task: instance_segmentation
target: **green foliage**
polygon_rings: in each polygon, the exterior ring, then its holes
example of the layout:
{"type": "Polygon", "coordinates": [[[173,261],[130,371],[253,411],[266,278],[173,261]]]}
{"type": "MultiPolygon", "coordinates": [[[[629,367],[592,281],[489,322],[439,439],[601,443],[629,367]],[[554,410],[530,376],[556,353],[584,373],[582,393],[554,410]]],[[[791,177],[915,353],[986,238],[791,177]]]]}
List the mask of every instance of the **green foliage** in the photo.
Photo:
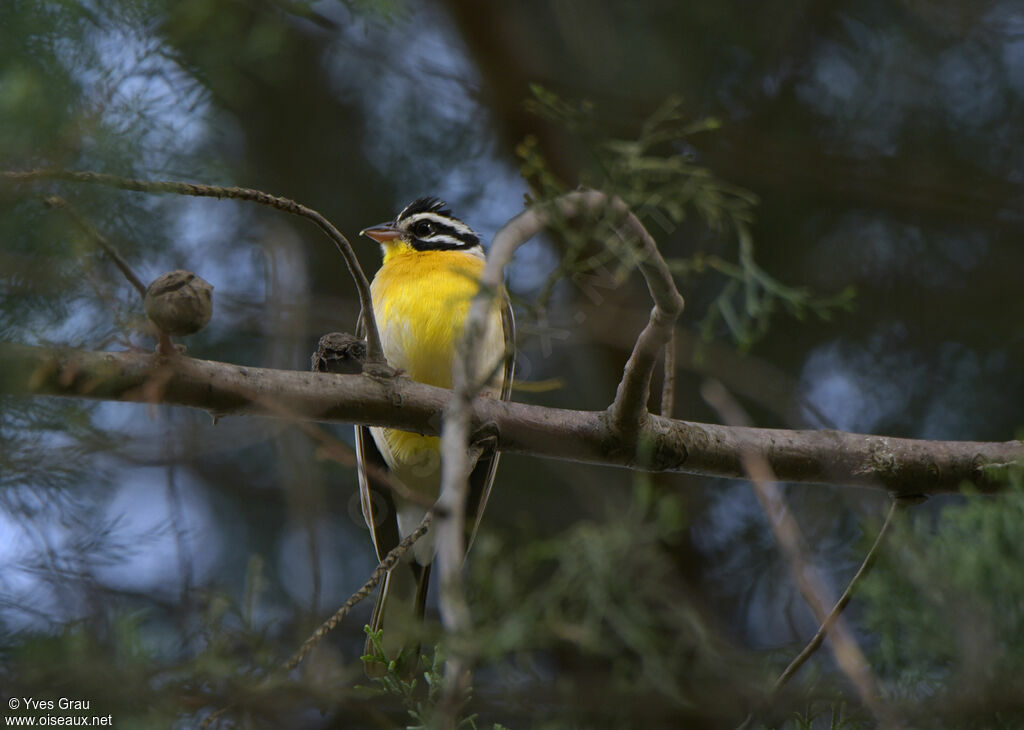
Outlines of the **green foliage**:
{"type": "Polygon", "coordinates": [[[851,730],[864,727],[864,723],[853,720],[845,712],[845,703],[841,702],[830,703],[812,702],[808,703],[804,711],[794,713],[790,721],[781,726],[795,730],[825,730],[851,730]]]}
{"type": "Polygon", "coordinates": [[[89,700],[95,715],[113,715],[115,727],[146,728],[182,726],[195,727],[214,711],[219,719],[211,727],[238,727],[273,728],[302,726],[304,715],[310,706],[325,710],[341,706],[341,718],[363,718],[360,693],[353,686],[354,670],[340,673],[333,668],[328,655],[322,654],[316,675],[291,677],[280,671],[281,652],[295,647],[291,635],[281,636],[265,618],[270,605],[261,592],[266,583],[260,558],[252,559],[240,603],[220,592],[197,593],[193,610],[184,616],[168,615],[155,608],[132,609],[130,597],[108,596],[104,610],[85,620],[69,622],[52,634],[30,633],[3,636],[0,679],[8,696],[46,698],[68,697],[89,700]]]}
{"type": "MultiPolygon", "coordinates": [[[[143,13],[142,3],[110,3],[100,10],[75,2],[48,3],[15,1],[0,4],[0,156],[4,169],[91,168],[133,173],[151,163],[157,170],[182,157],[175,124],[159,118],[176,100],[146,98],[147,86],[123,82],[153,71],[147,57],[115,69],[109,68],[111,46],[119,43],[127,56],[142,47],[135,13],[143,13]]],[[[3,182],[0,193],[0,339],[11,342],[93,347],[151,345],[152,340],[137,337],[143,326],[141,300],[96,242],[99,234],[114,245],[136,271],[153,262],[159,267],[160,257],[177,258],[168,240],[176,220],[158,214],[160,202],[127,198],[113,191],[87,186],[16,186],[3,182]]],[[[4,398],[0,414],[0,501],[10,505],[24,504],[27,492],[53,506],[76,500],[101,513],[107,473],[97,467],[97,456],[114,448],[117,442],[93,423],[95,404],[67,400],[30,402],[4,398]],[[72,497],[60,491],[87,481],[96,482],[91,497],[72,497]]]]}
{"type": "Polygon", "coordinates": [[[455,646],[463,653],[505,670],[509,677],[518,676],[516,695],[503,695],[509,701],[520,696],[521,712],[533,722],[538,719],[529,706],[530,693],[569,697],[586,693],[587,707],[577,706],[558,722],[572,722],[584,717],[601,718],[602,725],[627,727],[647,717],[653,722],[705,713],[725,715],[735,710],[708,702],[728,684],[733,692],[743,692],[730,681],[745,674],[743,662],[729,653],[679,586],[671,556],[685,526],[685,512],[677,495],[662,494],[641,479],[630,507],[601,521],[583,521],[550,540],[523,541],[482,534],[473,548],[470,582],[475,629],[469,636],[457,637],[455,646]]]}
{"type": "MultiPolygon", "coordinates": [[[[77,152],[77,140],[81,132],[73,100],[81,94],[81,87],[60,51],[60,40],[69,35],[77,35],[92,24],[91,14],[84,8],[68,2],[58,13],[46,3],[13,1],[0,4],[0,117],[4,122],[0,127],[0,158],[6,166],[31,166],[47,162],[59,164],[77,152]]],[[[95,55],[86,50],[76,63],[84,65],[95,59],[95,55]]]]}
{"type": "MultiPolygon", "coordinates": [[[[475,627],[465,635],[446,638],[431,656],[424,656],[422,677],[407,680],[392,663],[386,676],[373,682],[375,696],[401,704],[416,728],[434,727],[445,653],[457,652],[475,664],[478,696],[467,707],[475,713],[460,720],[460,726],[476,727],[480,717],[494,716],[509,724],[561,728],[594,722],[603,727],[660,726],[675,722],[717,725],[738,720],[733,713],[759,704],[758,695],[768,678],[728,649],[679,588],[670,562],[688,518],[678,495],[661,491],[640,475],[630,506],[599,521],[582,522],[547,540],[504,539],[483,532],[473,550],[469,577],[475,627]],[[585,707],[571,700],[586,692],[585,707]]],[[[993,497],[971,496],[930,513],[924,505],[894,528],[882,550],[880,562],[855,596],[852,617],[869,638],[866,645],[889,708],[912,727],[1017,727],[1022,718],[1020,678],[1024,653],[1024,579],[1017,568],[1024,560],[1019,526],[1024,524],[1024,480],[1019,469],[1010,467],[1008,491],[993,497]],[[936,721],[937,707],[949,716],[936,721]]],[[[874,722],[863,707],[852,704],[824,649],[752,726],[796,730],[871,728],[874,722]]],[[[763,656],[769,674],[792,656],[763,656]]]]}
{"type": "MultiPolygon", "coordinates": [[[[400,664],[387,659],[381,643],[382,631],[374,632],[367,626],[363,629],[371,640],[373,652],[363,657],[363,661],[386,665],[387,669],[383,675],[373,678],[369,689],[372,694],[398,700],[405,709],[412,721],[406,730],[426,730],[440,726],[439,710],[444,686],[445,656],[441,647],[434,647],[432,656],[425,654],[420,658],[424,669],[422,673],[423,683],[415,676],[409,677],[400,664]]],[[[467,715],[456,719],[453,727],[474,730],[478,728],[476,715],[467,715]]],[[[491,730],[502,730],[502,725],[494,724],[491,730]]]]}
{"type": "Polygon", "coordinates": [[[743,661],[728,651],[677,584],[671,557],[687,521],[679,495],[663,493],[640,478],[629,508],[600,521],[584,522],[546,540],[502,539],[491,533],[482,533],[475,542],[467,578],[475,625],[464,635],[440,637],[432,656],[422,656],[422,673],[411,679],[398,663],[386,660],[377,636],[365,629],[376,650],[362,659],[387,666],[384,676],[373,679],[369,688],[379,700],[400,703],[416,728],[435,727],[445,656],[456,654],[475,667],[476,698],[468,698],[466,709],[474,713],[459,719],[460,726],[475,728],[487,717],[486,727],[498,721],[517,726],[564,728],[586,717],[609,727],[630,727],[642,717],[656,724],[669,718],[730,717],[736,708],[707,701],[718,694],[742,692],[743,661]],[[584,707],[574,699],[584,694],[589,698],[584,707]]]}
{"type": "Polygon", "coordinates": [[[874,665],[892,700],[905,706],[912,715],[926,711],[948,718],[932,726],[996,727],[1014,717],[1019,724],[1024,718],[1024,600],[1024,542],[1021,538],[1024,519],[1024,473],[1019,467],[1007,473],[1011,484],[1005,492],[993,497],[971,495],[961,504],[949,504],[934,513],[922,507],[895,527],[878,565],[862,586],[858,600],[865,602],[864,626],[876,639],[873,653],[874,665]]]}
{"type": "MultiPolygon", "coordinates": [[[[724,280],[701,320],[701,331],[709,340],[722,324],[739,347],[748,348],[767,332],[772,314],[780,308],[800,320],[810,313],[827,320],[836,309],[849,309],[855,292],[850,287],[833,296],[817,296],[806,289],[783,284],[755,263],[752,228],[757,197],[751,192],[721,180],[709,169],[694,163],[690,139],[721,126],[715,117],[692,121],[680,99],[671,97],[643,121],[634,139],[607,138],[596,119],[594,107],[588,103],[571,104],[538,84],[531,87],[534,97],[527,105],[531,110],[564,126],[585,148],[590,164],[581,175],[580,184],[621,197],[659,242],[673,272],[687,281],[710,272],[724,280]],[[664,242],[679,233],[693,212],[716,238],[736,241],[736,260],[713,252],[697,251],[684,257],[673,257],[664,242]]],[[[611,235],[600,236],[606,247],[594,253],[592,245],[594,229],[583,230],[562,225],[560,232],[568,241],[559,266],[543,287],[536,306],[543,308],[557,279],[568,274],[593,271],[609,265],[617,266],[616,276],[621,279],[635,266],[635,249],[611,235]]],[[[571,186],[560,180],[540,152],[536,138],[527,138],[517,148],[523,176],[530,182],[537,200],[547,200],[565,193],[571,186]]],[[[694,228],[685,229],[692,237],[694,228]]]]}

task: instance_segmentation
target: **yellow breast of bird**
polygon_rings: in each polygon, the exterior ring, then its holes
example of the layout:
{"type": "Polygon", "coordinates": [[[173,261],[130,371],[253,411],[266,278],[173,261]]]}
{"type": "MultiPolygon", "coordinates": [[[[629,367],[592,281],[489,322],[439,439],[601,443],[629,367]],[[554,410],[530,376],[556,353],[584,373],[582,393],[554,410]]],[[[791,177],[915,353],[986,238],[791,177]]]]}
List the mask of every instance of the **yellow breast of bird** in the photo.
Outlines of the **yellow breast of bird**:
{"type": "MultiPolygon", "coordinates": [[[[385,356],[391,366],[404,370],[409,377],[417,381],[440,387],[451,388],[451,370],[470,304],[479,287],[479,278],[485,262],[480,257],[458,251],[417,251],[403,246],[403,250],[388,253],[371,286],[374,310],[385,356]]],[[[434,489],[440,466],[438,438],[389,429],[372,429],[374,438],[389,465],[410,488],[434,489]]],[[[496,310],[483,343],[476,345],[483,349],[483,363],[497,363],[504,353],[504,339],[501,325],[500,310],[496,310]]]]}
{"type": "Polygon", "coordinates": [[[410,250],[389,255],[375,277],[371,287],[374,308],[385,356],[392,366],[404,370],[409,377],[417,381],[441,387],[451,387],[451,370],[457,345],[461,338],[470,301],[478,289],[478,283],[484,262],[480,257],[457,251],[416,251],[410,250]]]}

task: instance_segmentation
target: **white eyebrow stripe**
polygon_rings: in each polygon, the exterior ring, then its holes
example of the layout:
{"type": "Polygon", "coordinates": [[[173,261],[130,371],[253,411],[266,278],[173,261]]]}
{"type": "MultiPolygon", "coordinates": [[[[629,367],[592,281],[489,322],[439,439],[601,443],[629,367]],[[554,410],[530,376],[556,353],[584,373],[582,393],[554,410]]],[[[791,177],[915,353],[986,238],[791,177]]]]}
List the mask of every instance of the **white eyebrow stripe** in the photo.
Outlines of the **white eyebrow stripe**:
{"type": "Polygon", "coordinates": [[[474,230],[458,219],[442,216],[434,213],[426,212],[415,214],[406,219],[401,221],[401,228],[409,229],[418,222],[423,221],[430,221],[442,227],[452,230],[457,234],[473,236],[478,237],[474,230]]]}
{"type": "Polygon", "coordinates": [[[437,234],[423,239],[416,239],[433,247],[446,247],[467,249],[476,246],[480,246],[479,242],[468,242],[446,234],[437,234]]]}
{"type": "Polygon", "coordinates": [[[414,249],[420,251],[459,251],[473,254],[484,258],[484,249],[477,238],[470,241],[460,239],[444,233],[438,233],[425,238],[412,238],[411,244],[414,249]]]}

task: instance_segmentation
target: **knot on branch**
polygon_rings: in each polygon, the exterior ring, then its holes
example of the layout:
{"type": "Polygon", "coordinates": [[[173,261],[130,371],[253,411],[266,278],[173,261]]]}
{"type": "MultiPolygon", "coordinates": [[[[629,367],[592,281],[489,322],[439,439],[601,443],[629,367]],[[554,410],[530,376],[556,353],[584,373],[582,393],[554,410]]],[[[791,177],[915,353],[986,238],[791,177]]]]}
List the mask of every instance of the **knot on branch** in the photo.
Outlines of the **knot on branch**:
{"type": "Polygon", "coordinates": [[[365,341],[349,333],[341,332],[332,332],[321,337],[315,350],[311,357],[311,370],[318,372],[327,372],[343,374],[358,374],[362,372],[366,357],[367,349],[365,341]]]}
{"type": "Polygon", "coordinates": [[[681,294],[677,290],[673,290],[665,294],[665,298],[654,307],[651,314],[651,322],[658,327],[663,327],[672,328],[684,309],[684,300],[681,294]]]}
{"type": "Polygon", "coordinates": [[[339,374],[359,374],[364,373],[372,377],[385,380],[393,378],[402,372],[391,367],[384,362],[376,362],[369,359],[369,350],[367,341],[349,333],[333,332],[321,337],[317,347],[311,357],[311,370],[318,372],[327,372],[339,374]]]}
{"type": "Polygon", "coordinates": [[[687,461],[689,456],[689,450],[684,435],[680,429],[663,430],[659,429],[654,434],[652,447],[650,451],[648,468],[654,471],[673,471],[681,469],[687,461]]]}

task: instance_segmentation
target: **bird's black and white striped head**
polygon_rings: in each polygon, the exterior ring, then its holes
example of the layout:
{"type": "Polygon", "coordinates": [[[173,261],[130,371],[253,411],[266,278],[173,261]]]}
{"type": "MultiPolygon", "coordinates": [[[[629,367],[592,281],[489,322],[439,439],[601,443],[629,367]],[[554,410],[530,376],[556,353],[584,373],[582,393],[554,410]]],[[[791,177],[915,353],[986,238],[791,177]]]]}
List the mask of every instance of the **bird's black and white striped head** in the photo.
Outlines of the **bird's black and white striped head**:
{"type": "Polygon", "coordinates": [[[360,232],[385,246],[398,240],[417,251],[446,250],[455,250],[483,256],[483,251],[479,236],[467,225],[453,215],[444,202],[435,197],[423,197],[415,200],[404,208],[393,221],[366,229],[360,232]]]}

